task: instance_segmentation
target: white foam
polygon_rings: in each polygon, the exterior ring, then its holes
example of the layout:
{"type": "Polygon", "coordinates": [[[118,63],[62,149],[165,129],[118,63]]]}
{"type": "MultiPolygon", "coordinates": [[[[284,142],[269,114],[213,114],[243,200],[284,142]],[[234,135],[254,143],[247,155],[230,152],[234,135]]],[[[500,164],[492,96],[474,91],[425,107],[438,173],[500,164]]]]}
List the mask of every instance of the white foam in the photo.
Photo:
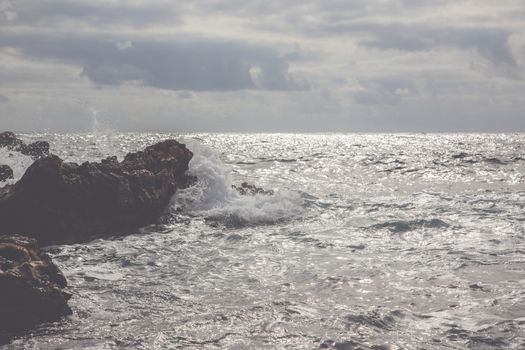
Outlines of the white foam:
{"type": "Polygon", "coordinates": [[[197,182],[189,188],[178,191],[171,202],[173,208],[191,216],[200,216],[229,225],[235,225],[270,224],[294,218],[299,216],[304,212],[303,200],[298,193],[284,190],[275,191],[274,195],[240,195],[238,191],[232,188],[232,173],[231,168],[224,164],[216,151],[194,140],[185,141],[188,147],[194,154],[189,166],[189,174],[197,177],[197,182]]]}
{"type": "Polygon", "coordinates": [[[3,187],[4,185],[13,184],[21,178],[29,166],[33,163],[33,159],[29,156],[25,155],[15,151],[11,151],[6,148],[0,147],[0,165],[8,165],[13,171],[14,179],[9,179],[4,182],[0,182],[0,187],[3,187]]]}

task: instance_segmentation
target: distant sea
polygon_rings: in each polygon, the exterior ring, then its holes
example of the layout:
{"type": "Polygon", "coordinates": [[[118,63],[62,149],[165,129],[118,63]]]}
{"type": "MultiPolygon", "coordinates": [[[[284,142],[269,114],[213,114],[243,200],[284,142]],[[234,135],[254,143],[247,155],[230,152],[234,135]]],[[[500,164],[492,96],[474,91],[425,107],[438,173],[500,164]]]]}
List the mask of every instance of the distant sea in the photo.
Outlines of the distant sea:
{"type": "MultiPolygon", "coordinates": [[[[195,185],[176,194],[170,206],[172,212],[160,224],[145,227],[129,236],[74,245],[47,248],[68,279],[73,315],[61,322],[44,325],[0,349],[366,349],[383,350],[406,349],[525,349],[525,134],[153,134],[101,132],[86,134],[21,134],[26,141],[49,140],[52,152],[71,162],[94,161],[112,155],[122,156],[166,138],[180,139],[195,153],[189,171],[199,179],[195,185]],[[276,191],[273,195],[240,196],[231,186],[245,182],[276,191]]],[[[30,158],[0,149],[0,163],[12,166],[18,179],[32,162],[30,158]]]]}

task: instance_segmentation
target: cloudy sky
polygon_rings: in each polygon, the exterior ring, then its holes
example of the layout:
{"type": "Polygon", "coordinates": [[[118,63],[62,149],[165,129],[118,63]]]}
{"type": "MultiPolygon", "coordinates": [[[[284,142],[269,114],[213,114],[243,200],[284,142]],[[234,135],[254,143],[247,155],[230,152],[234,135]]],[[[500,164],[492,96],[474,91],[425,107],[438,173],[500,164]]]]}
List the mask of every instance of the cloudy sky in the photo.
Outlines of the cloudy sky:
{"type": "Polygon", "coordinates": [[[525,131],[525,0],[192,0],[0,0],[0,128],[21,131],[90,131],[96,124],[121,131],[483,131],[525,131]]]}

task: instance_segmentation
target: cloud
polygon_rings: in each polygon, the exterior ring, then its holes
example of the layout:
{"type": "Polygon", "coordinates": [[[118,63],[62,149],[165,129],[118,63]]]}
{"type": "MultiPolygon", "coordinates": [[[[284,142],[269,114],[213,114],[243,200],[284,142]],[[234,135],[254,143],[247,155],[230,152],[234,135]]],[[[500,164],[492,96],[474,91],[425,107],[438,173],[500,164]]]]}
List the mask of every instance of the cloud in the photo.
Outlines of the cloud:
{"type": "Polygon", "coordinates": [[[115,46],[116,46],[117,49],[124,50],[132,48],[134,48],[133,43],[131,41],[127,40],[123,42],[116,42],[115,46]]]}
{"type": "Polygon", "coordinates": [[[524,130],[525,45],[523,0],[496,2],[492,0],[296,0],[197,0],[189,2],[165,0],[10,0],[0,0],[0,80],[4,83],[2,93],[11,97],[10,103],[0,105],[14,129],[44,129],[53,124],[56,130],[89,130],[90,113],[76,101],[81,96],[90,107],[104,111],[105,122],[125,130],[239,130],[369,130],[453,130],[458,124],[464,128],[524,130]]]}
{"type": "Polygon", "coordinates": [[[374,34],[374,38],[361,40],[360,44],[367,47],[383,49],[395,49],[408,51],[429,50],[438,49],[444,47],[455,47],[466,50],[474,50],[482,57],[488,60],[504,73],[510,76],[516,76],[517,63],[513,56],[508,42],[512,32],[503,29],[471,28],[424,28],[415,26],[397,25],[389,25],[387,26],[376,26],[368,29],[374,34]]]}
{"type": "MultiPolygon", "coordinates": [[[[523,7],[520,1],[509,0],[505,5],[498,6],[489,1],[479,0],[475,6],[462,1],[440,0],[399,0],[395,1],[361,0],[350,1],[340,0],[329,0],[325,1],[305,1],[300,4],[271,1],[265,6],[256,1],[250,6],[238,6],[251,14],[258,12],[261,20],[252,22],[252,26],[257,30],[293,33],[303,38],[309,37],[329,41],[337,38],[347,44],[355,43],[364,49],[397,50],[408,52],[458,49],[465,52],[472,51],[491,64],[494,69],[502,75],[514,79],[521,79],[525,74],[509,42],[518,30],[522,30],[523,22],[523,7]],[[281,5],[280,12],[274,8],[281,5]]],[[[236,0],[226,0],[219,3],[233,4],[236,0]]]]}
{"type": "Polygon", "coordinates": [[[346,20],[332,23],[324,23],[314,28],[303,29],[321,37],[352,37],[359,46],[366,49],[395,50],[410,52],[455,49],[466,51],[472,50],[489,62],[502,74],[512,78],[519,78],[521,73],[512,48],[509,42],[515,33],[512,29],[503,26],[495,27],[471,26],[467,25],[459,26],[446,26],[434,24],[393,22],[366,19],[358,21],[350,21],[346,20]]]}
{"type": "Polygon", "coordinates": [[[4,0],[5,1],[0,1],[0,24],[4,21],[9,22],[14,20],[17,18],[17,14],[13,7],[12,3],[10,1],[4,0]]]}
{"type": "Polygon", "coordinates": [[[389,78],[378,78],[360,79],[358,82],[358,88],[353,90],[352,95],[354,99],[358,104],[371,105],[394,105],[400,103],[405,98],[419,95],[420,89],[415,83],[409,80],[401,78],[387,77],[389,78]]]}
{"type": "MultiPolygon", "coordinates": [[[[11,3],[8,9],[16,14],[16,23],[34,25],[51,26],[65,22],[74,21],[75,24],[86,23],[99,26],[113,26],[121,24],[126,24],[140,27],[144,27],[161,23],[177,23],[178,19],[176,8],[169,3],[152,1],[150,2],[144,2],[128,1],[124,2],[104,1],[49,0],[43,1],[20,0],[15,3],[11,3]]],[[[2,8],[0,5],[0,14],[2,8]]]]}
{"type": "Polygon", "coordinates": [[[0,94],[0,103],[6,103],[10,101],[10,100],[7,96],[3,95],[0,94]]]}
{"type": "Polygon", "coordinates": [[[249,89],[278,90],[296,90],[305,88],[288,72],[288,61],[292,56],[282,56],[275,50],[267,47],[237,42],[227,42],[208,39],[185,39],[173,38],[164,40],[147,38],[124,39],[120,38],[109,39],[94,35],[45,36],[34,34],[30,35],[8,35],[0,36],[0,46],[16,47],[31,58],[55,60],[82,66],[82,74],[99,86],[115,86],[137,81],[146,86],[170,90],[225,91],[249,89]],[[259,71],[256,83],[251,73],[255,66],[259,71]]]}
{"type": "Polygon", "coordinates": [[[517,63],[517,64],[521,66],[525,72],[525,31],[521,32],[512,34],[509,38],[508,43],[513,57],[517,63]]]}

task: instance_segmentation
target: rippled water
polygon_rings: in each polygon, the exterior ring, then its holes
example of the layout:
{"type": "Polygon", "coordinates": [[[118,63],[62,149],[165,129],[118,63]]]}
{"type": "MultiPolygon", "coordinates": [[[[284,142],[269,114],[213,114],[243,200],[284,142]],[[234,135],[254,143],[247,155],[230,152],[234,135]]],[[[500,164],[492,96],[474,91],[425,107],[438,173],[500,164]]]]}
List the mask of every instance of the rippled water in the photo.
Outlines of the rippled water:
{"type": "MultiPolygon", "coordinates": [[[[26,139],[50,139],[53,152],[70,161],[95,160],[107,155],[123,155],[167,137],[183,138],[196,155],[189,168],[201,181],[172,200],[173,214],[160,225],[148,227],[126,237],[79,245],[50,247],[50,251],[69,280],[74,315],[62,322],[47,325],[3,348],[9,349],[375,349],[525,349],[525,135],[406,135],[222,134],[174,135],[146,134],[25,135],[26,139]],[[276,191],[274,196],[241,197],[230,186],[245,181],[276,191]]],[[[19,156],[0,152],[0,162],[12,164],[18,177],[30,163],[19,156]]]]}

